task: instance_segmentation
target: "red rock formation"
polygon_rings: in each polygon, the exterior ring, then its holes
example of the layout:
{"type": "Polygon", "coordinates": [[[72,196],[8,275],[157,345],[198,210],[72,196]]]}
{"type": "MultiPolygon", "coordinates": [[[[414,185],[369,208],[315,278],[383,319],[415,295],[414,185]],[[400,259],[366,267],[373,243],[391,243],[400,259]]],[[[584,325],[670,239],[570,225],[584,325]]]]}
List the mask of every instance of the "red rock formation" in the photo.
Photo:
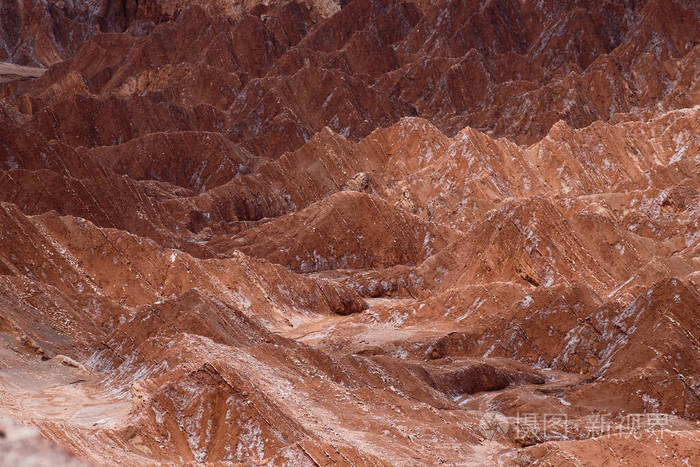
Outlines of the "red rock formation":
{"type": "MultiPolygon", "coordinates": [[[[73,455],[95,464],[232,463],[264,465],[603,464],[697,465],[700,373],[700,117],[700,8],[690,0],[569,1],[239,0],[77,1],[11,0],[0,3],[0,69],[0,415],[32,426],[73,455]]],[[[29,451],[77,462],[10,424],[0,424],[0,449],[15,457],[29,451]]]]}

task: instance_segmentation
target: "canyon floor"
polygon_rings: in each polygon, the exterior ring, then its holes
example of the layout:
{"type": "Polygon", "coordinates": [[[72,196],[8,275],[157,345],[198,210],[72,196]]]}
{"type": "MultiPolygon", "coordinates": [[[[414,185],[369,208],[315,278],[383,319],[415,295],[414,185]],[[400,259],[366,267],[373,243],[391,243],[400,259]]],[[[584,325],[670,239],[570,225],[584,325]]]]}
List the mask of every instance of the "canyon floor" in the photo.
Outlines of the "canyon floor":
{"type": "Polygon", "coordinates": [[[0,10],[0,465],[548,465],[700,465],[700,4],[692,0],[553,1],[513,0],[216,0],[92,1],[8,0],[0,10]]]}

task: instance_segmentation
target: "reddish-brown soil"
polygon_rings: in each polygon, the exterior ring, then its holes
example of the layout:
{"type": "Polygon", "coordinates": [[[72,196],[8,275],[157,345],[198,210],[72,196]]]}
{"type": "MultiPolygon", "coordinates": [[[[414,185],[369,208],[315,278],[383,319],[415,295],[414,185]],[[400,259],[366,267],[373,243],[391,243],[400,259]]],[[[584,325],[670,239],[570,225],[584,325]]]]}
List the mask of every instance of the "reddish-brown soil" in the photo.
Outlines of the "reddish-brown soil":
{"type": "Polygon", "coordinates": [[[101,1],[3,0],[0,4],[0,348],[0,464],[139,465],[208,463],[218,465],[700,465],[700,5],[694,0],[558,1],[207,0],[101,1]]]}

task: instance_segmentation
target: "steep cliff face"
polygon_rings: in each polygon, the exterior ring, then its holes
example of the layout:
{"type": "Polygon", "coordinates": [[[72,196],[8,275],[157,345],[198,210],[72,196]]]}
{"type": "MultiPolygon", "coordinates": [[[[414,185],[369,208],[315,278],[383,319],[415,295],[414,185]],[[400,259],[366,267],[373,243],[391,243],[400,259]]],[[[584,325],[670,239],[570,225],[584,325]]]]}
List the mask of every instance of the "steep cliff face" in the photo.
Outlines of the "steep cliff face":
{"type": "Polygon", "coordinates": [[[0,3],[0,360],[0,415],[36,427],[60,452],[8,421],[0,425],[0,444],[15,457],[32,450],[71,464],[237,463],[263,465],[386,465],[574,463],[699,464],[700,378],[700,6],[692,0],[567,1],[233,0],[83,1],[11,0],[0,3]]]}

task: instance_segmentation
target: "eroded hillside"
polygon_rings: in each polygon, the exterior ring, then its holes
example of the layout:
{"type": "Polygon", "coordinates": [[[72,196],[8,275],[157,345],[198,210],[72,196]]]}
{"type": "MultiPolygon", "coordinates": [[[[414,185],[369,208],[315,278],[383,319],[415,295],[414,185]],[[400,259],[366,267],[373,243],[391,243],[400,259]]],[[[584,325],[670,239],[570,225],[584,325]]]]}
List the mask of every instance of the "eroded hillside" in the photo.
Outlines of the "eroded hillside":
{"type": "Polygon", "coordinates": [[[240,463],[246,465],[596,465],[624,462],[634,465],[699,465],[700,456],[700,6],[693,0],[560,1],[549,0],[411,1],[236,0],[156,1],[8,0],[0,4],[0,142],[0,416],[16,420],[0,426],[0,443],[16,458],[26,451],[70,464],[240,463]],[[27,434],[16,423],[34,426],[67,455],[27,434]]]}

